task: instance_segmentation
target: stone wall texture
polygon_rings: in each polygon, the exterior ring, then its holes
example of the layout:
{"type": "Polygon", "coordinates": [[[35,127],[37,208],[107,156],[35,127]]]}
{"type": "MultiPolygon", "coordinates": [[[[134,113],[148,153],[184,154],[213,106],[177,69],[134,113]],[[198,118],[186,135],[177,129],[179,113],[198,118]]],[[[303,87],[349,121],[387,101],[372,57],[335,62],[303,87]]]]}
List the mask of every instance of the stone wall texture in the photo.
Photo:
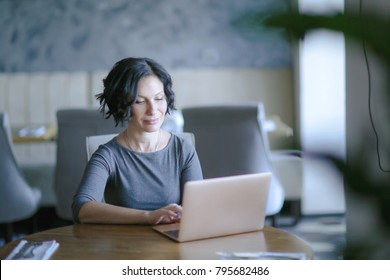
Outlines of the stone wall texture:
{"type": "Polygon", "coordinates": [[[289,7],[288,0],[70,0],[0,0],[0,72],[78,71],[92,71],[109,69],[119,59],[129,56],[147,56],[155,59],[168,68],[205,68],[209,67],[258,68],[289,68],[291,64],[291,52],[288,37],[282,31],[265,29],[260,26],[252,28],[243,22],[243,15],[249,12],[258,12],[266,15],[276,11],[286,11],[289,7]]]}

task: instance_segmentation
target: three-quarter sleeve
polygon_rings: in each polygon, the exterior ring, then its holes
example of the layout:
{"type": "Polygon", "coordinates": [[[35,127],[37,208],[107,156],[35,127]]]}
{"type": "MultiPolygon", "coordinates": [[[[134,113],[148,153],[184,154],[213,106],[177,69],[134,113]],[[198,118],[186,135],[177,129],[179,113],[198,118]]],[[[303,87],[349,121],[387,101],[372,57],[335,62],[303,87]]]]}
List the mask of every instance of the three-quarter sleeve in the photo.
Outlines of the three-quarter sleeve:
{"type": "Polygon", "coordinates": [[[83,176],[76,193],[74,196],[72,206],[72,210],[74,222],[79,223],[79,212],[81,208],[85,203],[93,201],[104,201],[104,193],[106,185],[110,172],[110,166],[107,160],[107,154],[109,153],[102,148],[99,148],[93,155],[87,165],[84,171],[83,176]]]}

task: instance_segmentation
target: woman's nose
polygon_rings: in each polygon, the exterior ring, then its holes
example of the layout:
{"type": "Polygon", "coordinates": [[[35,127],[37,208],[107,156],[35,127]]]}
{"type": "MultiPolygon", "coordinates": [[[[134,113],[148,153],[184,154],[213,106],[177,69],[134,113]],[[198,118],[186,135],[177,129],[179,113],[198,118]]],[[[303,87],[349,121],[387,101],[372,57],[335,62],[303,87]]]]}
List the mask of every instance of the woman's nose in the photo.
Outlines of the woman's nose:
{"type": "Polygon", "coordinates": [[[156,106],[157,105],[153,103],[155,102],[148,102],[147,109],[147,114],[152,115],[155,113],[156,106]]]}

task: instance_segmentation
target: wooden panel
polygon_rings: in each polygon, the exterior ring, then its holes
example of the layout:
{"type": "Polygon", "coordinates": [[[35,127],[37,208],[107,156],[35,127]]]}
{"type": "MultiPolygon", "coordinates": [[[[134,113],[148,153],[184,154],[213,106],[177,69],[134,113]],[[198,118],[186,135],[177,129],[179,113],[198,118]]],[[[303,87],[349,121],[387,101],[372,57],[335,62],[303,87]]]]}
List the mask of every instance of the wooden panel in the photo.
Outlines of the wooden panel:
{"type": "Polygon", "coordinates": [[[89,106],[88,95],[89,97],[88,90],[89,89],[88,82],[88,74],[83,72],[69,73],[62,73],[58,72],[50,76],[48,82],[48,95],[47,97],[48,107],[50,111],[49,118],[50,116],[50,122],[56,123],[56,113],[59,109],[70,108],[74,108],[87,107],[89,106]]]}
{"type": "Polygon", "coordinates": [[[67,104],[71,107],[88,107],[89,105],[89,87],[88,82],[89,78],[87,73],[83,72],[75,72],[69,74],[69,93],[68,91],[69,97],[69,104],[67,104]]]}
{"type": "Polygon", "coordinates": [[[239,69],[212,69],[184,70],[180,70],[172,71],[173,85],[177,99],[177,106],[179,109],[191,106],[255,102],[260,102],[264,103],[267,115],[277,115],[291,127],[293,124],[293,111],[292,74],[290,70],[239,69]]]}
{"type": "Polygon", "coordinates": [[[69,78],[68,74],[64,73],[58,73],[51,74],[48,80],[48,94],[47,98],[49,114],[49,121],[52,123],[56,123],[56,113],[59,108],[67,108],[69,103],[69,99],[68,95],[69,89],[69,78]]]}
{"type": "Polygon", "coordinates": [[[37,125],[46,125],[50,123],[48,123],[49,113],[47,103],[47,85],[48,75],[44,73],[34,74],[30,75],[29,82],[27,86],[27,93],[29,97],[29,102],[26,106],[28,109],[28,115],[29,119],[27,123],[37,125]]]}
{"type": "MultiPolygon", "coordinates": [[[[26,96],[28,96],[28,102],[26,105],[26,115],[28,118],[23,125],[49,125],[49,110],[47,104],[47,83],[49,75],[46,73],[34,73],[29,75],[28,82],[26,86],[26,96]]],[[[47,148],[48,144],[42,143],[33,143],[29,144],[17,144],[16,148],[18,151],[17,156],[19,163],[38,162],[48,161],[48,158],[53,158],[53,154],[47,148]]]]}
{"type": "Polygon", "coordinates": [[[17,74],[9,76],[8,93],[8,111],[9,113],[11,126],[22,126],[27,123],[28,118],[28,114],[27,105],[29,101],[29,97],[26,92],[27,84],[29,78],[27,74],[17,74]]]}
{"type": "Polygon", "coordinates": [[[7,92],[8,79],[9,75],[7,74],[0,74],[0,111],[8,111],[8,96],[7,92]]]}

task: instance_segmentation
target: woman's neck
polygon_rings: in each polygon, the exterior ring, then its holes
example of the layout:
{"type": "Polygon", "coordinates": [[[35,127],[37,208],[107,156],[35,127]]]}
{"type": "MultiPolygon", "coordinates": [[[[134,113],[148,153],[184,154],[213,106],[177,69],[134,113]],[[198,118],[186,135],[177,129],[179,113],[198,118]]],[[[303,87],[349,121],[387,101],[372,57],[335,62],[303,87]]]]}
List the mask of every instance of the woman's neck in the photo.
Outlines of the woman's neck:
{"type": "Polygon", "coordinates": [[[161,143],[161,128],[157,131],[153,132],[146,132],[138,133],[134,130],[129,127],[123,132],[124,141],[127,147],[134,151],[139,152],[148,153],[158,151],[161,143]]]}

